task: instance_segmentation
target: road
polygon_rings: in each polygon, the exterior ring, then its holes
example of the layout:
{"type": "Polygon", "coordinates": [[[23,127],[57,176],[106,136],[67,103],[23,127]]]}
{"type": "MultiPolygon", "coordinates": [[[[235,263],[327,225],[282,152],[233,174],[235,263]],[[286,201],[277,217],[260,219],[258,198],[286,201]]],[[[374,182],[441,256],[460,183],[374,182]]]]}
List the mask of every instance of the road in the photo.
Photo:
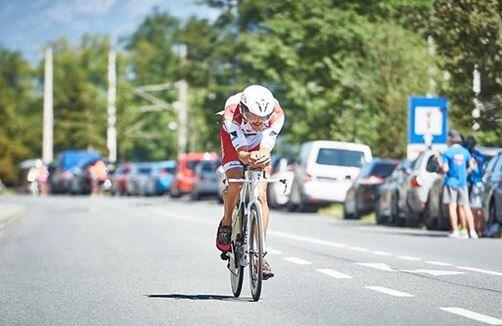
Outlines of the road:
{"type": "Polygon", "coordinates": [[[445,233],[370,225],[359,221],[345,221],[319,215],[272,211],[271,227],[267,242],[268,258],[276,276],[265,281],[260,302],[252,302],[246,277],[241,298],[232,297],[228,272],[214,245],[216,228],[223,207],[211,201],[195,202],[165,198],[57,197],[39,198],[24,196],[1,196],[0,205],[23,205],[26,214],[0,227],[0,325],[324,325],[502,325],[502,242],[493,239],[465,240],[445,238],[445,233]]]}

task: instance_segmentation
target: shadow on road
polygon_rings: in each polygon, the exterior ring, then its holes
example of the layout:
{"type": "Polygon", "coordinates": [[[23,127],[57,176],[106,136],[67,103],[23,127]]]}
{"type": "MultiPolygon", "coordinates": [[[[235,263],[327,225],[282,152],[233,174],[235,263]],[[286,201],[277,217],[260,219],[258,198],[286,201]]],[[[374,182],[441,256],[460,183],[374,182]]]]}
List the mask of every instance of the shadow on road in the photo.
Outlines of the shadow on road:
{"type": "Polygon", "coordinates": [[[254,301],[250,298],[237,298],[233,296],[223,295],[219,295],[197,294],[192,295],[178,294],[154,294],[152,295],[147,295],[148,298],[160,298],[164,299],[187,300],[208,300],[223,301],[246,302],[251,302],[254,301]]]}

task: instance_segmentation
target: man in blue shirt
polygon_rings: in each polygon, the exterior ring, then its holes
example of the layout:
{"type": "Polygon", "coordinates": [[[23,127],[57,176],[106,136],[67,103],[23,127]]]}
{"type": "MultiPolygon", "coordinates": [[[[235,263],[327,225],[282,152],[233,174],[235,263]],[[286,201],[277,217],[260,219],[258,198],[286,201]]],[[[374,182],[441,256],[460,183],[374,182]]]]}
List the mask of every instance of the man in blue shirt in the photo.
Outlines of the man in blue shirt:
{"type": "Polygon", "coordinates": [[[453,238],[468,238],[466,230],[468,226],[470,238],[478,238],[477,234],[474,227],[473,216],[470,209],[467,185],[468,167],[470,168],[471,155],[465,148],[461,146],[462,140],[460,134],[455,130],[448,131],[448,142],[449,148],[442,155],[444,161],[440,164],[441,170],[445,175],[443,190],[443,203],[448,205],[452,231],[449,236],[453,238]],[[466,216],[467,224],[465,219],[461,218],[461,222],[463,229],[460,233],[458,229],[458,222],[457,207],[464,212],[460,216],[466,216]]]}

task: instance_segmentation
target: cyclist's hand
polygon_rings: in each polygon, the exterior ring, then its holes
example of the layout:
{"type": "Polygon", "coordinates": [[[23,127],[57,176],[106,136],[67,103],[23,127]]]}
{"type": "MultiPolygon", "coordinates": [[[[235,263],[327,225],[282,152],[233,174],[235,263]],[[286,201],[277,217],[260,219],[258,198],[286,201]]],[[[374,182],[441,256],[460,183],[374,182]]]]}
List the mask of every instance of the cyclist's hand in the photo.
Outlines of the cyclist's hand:
{"type": "Polygon", "coordinates": [[[270,164],[271,159],[270,155],[265,153],[261,153],[261,155],[257,161],[256,162],[260,167],[264,168],[270,164]]]}
{"type": "Polygon", "coordinates": [[[270,164],[270,159],[271,159],[269,154],[258,151],[254,151],[256,152],[251,152],[249,159],[249,165],[253,168],[263,168],[270,164]]]}

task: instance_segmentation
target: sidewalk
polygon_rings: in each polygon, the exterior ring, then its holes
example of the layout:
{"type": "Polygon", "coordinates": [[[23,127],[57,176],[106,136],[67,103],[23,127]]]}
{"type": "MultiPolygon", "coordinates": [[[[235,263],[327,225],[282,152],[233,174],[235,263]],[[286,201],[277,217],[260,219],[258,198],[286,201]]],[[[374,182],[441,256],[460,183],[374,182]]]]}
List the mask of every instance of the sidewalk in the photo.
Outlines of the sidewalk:
{"type": "Polygon", "coordinates": [[[15,217],[19,217],[20,216],[26,212],[26,208],[20,205],[16,204],[4,203],[0,203],[0,225],[6,222],[10,219],[15,217]]]}

